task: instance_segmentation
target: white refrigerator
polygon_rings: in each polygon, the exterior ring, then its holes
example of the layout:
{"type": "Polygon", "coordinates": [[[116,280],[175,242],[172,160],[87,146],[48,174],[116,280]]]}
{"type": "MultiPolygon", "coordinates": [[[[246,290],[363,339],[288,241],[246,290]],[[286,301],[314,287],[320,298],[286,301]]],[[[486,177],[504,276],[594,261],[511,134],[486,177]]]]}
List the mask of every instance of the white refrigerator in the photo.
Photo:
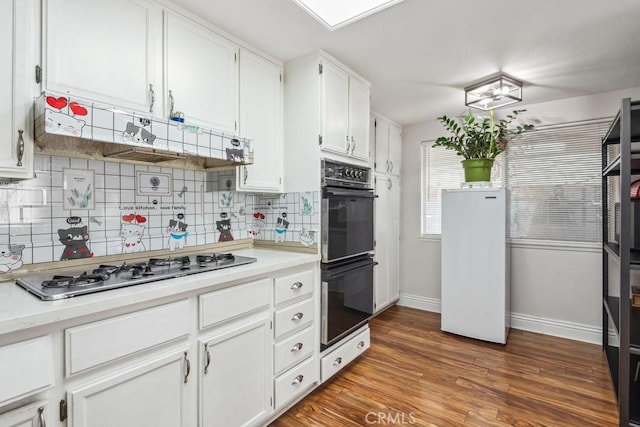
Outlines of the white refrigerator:
{"type": "Polygon", "coordinates": [[[441,273],[441,330],[477,339],[506,344],[510,322],[510,279],[509,252],[506,241],[507,233],[507,191],[503,188],[469,188],[463,189],[443,190],[442,196],[441,273]]]}

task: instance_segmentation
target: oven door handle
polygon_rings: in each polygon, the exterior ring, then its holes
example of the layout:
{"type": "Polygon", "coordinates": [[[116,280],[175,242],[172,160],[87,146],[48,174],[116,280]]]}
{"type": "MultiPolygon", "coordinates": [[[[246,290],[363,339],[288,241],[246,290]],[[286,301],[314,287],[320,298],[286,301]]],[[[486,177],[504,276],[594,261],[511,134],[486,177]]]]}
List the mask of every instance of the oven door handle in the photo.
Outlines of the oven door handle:
{"type": "Polygon", "coordinates": [[[349,272],[360,269],[365,268],[372,266],[378,265],[378,261],[367,260],[363,262],[345,265],[345,266],[323,271],[323,278],[330,280],[334,278],[342,275],[349,272]]]}
{"type": "Polygon", "coordinates": [[[365,191],[361,190],[350,190],[334,189],[328,190],[328,188],[325,192],[325,196],[342,197],[346,197],[369,198],[376,198],[379,196],[368,190],[365,191]]]}

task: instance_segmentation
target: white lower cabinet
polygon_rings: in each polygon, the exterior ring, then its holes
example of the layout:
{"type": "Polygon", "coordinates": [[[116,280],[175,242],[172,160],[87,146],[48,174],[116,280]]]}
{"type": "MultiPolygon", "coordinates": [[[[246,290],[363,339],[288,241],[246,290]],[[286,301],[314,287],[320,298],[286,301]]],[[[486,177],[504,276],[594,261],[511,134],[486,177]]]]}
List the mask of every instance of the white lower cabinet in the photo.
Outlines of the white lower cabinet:
{"type": "Polygon", "coordinates": [[[49,420],[51,411],[47,401],[42,401],[30,404],[29,404],[0,415],[0,427],[46,427],[46,425],[50,424],[49,420]]]}
{"type": "Polygon", "coordinates": [[[317,383],[317,375],[316,358],[311,357],[275,379],[276,407],[280,408],[307,390],[313,385],[317,383]]]}
{"type": "Polygon", "coordinates": [[[201,426],[237,426],[254,425],[271,412],[272,395],[271,390],[271,368],[272,362],[270,316],[266,314],[248,323],[241,323],[222,333],[201,341],[200,346],[203,356],[200,373],[201,390],[200,397],[201,426]]]}
{"type": "Polygon", "coordinates": [[[317,269],[310,269],[275,278],[274,351],[275,356],[274,365],[275,410],[279,410],[318,383],[317,350],[319,346],[319,340],[317,329],[315,288],[317,269]]]}
{"type": "Polygon", "coordinates": [[[187,346],[166,354],[154,357],[147,361],[96,379],[86,384],[68,390],[68,426],[79,427],[137,427],[142,426],[169,427],[188,426],[185,418],[187,411],[185,407],[187,394],[186,390],[195,380],[195,376],[191,374],[191,357],[187,346]]]}
{"type": "Polygon", "coordinates": [[[0,347],[0,405],[8,404],[34,395],[54,386],[54,375],[55,369],[53,358],[52,336],[48,335],[39,337],[10,344],[0,347]]]}
{"type": "Polygon", "coordinates": [[[349,338],[337,348],[332,350],[328,353],[324,354],[321,359],[321,380],[324,382],[356,358],[370,347],[370,335],[368,326],[349,338]]]}
{"type": "Polygon", "coordinates": [[[377,313],[399,299],[399,236],[400,230],[399,226],[400,186],[399,178],[391,175],[375,175],[375,191],[377,196],[374,215],[375,227],[375,259],[378,263],[374,273],[375,309],[377,313]]]}

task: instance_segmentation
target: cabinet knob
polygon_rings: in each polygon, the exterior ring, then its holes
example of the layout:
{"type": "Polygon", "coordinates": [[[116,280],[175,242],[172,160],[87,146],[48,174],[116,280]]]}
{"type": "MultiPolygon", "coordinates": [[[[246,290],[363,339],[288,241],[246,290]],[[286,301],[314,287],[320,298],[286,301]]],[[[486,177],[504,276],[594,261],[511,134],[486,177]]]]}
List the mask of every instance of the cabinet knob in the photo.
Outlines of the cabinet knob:
{"type": "Polygon", "coordinates": [[[365,345],[364,341],[360,341],[357,345],[357,348],[360,349],[364,347],[365,345]]]}
{"type": "Polygon", "coordinates": [[[302,319],[303,317],[303,313],[301,312],[297,312],[299,313],[294,314],[291,319],[292,321],[296,321],[302,319]]]}
{"type": "Polygon", "coordinates": [[[351,138],[351,152],[350,154],[352,155],[354,151],[356,146],[356,142],[352,136],[351,138]]]}
{"type": "Polygon", "coordinates": [[[391,161],[389,162],[390,164],[390,168],[389,172],[392,172],[394,167],[393,163],[391,161]]]}
{"type": "Polygon", "coordinates": [[[390,164],[389,160],[386,160],[386,172],[390,172],[390,164]]]}
{"type": "Polygon", "coordinates": [[[248,179],[248,170],[246,166],[243,167],[244,171],[244,184],[246,184],[248,179]]]}
{"type": "Polygon", "coordinates": [[[17,155],[18,159],[17,163],[17,167],[21,167],[23,166],[22,161],[24,154],[25,149],[25,145],[23,135],[24,130],[18,130],[19,135],[18,139],[17,150],[17,155]]]}
{"type": "Polygon", "coordinates": [[[342,358],[340,357],[338,357],[334,360],[333,365],[333,366],[337,366],[341,365],[342,361],[342,358]]]}
{"type": "Polygon", "coordinates": [[[303,285],[303,283],[298,281],[292,284],[290,289],[292,290],[296,290],[301,288],[303,285]]]}
{"type": "Polygon", "coordinates": [[[295,352],[299,351],[303,348],[303,344],[299,342],[300,343],[296,343],[291,349],[291,352],[295,352]]]}
{"type": "Polygon", "coordinates": [[[348,156],[350,149],[351,145],[348,134],[346,137],[347,148],[346,146],[346,153],[348,156]]]}
{"type": "Polygon", "coordinates": [[[304,377],[303,375],[300,375],[296,376],[291,384],[294,385],[300,384],[303,381],[304,377]]]}

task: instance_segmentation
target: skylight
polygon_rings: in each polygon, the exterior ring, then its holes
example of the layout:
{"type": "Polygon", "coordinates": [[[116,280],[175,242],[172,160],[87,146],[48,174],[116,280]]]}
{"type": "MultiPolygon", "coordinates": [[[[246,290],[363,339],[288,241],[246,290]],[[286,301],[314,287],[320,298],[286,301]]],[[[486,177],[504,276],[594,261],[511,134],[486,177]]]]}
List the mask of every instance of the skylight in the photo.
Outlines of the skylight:
{"type": "Polygon", "coordinates": [[[343,0],[292,0],[331,31],[349,24],[398,3],[403,0],[351,0],[347,1],[343,0]]]}

